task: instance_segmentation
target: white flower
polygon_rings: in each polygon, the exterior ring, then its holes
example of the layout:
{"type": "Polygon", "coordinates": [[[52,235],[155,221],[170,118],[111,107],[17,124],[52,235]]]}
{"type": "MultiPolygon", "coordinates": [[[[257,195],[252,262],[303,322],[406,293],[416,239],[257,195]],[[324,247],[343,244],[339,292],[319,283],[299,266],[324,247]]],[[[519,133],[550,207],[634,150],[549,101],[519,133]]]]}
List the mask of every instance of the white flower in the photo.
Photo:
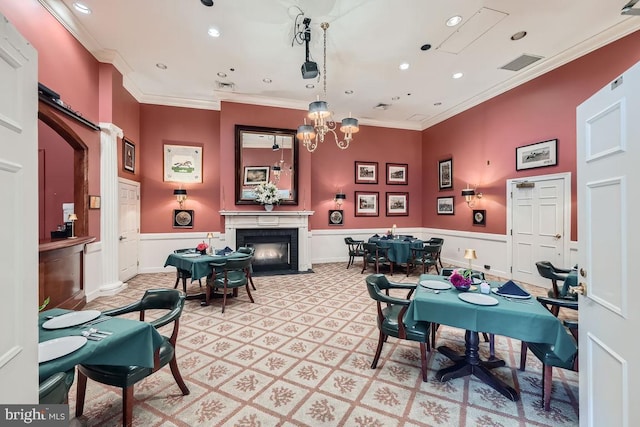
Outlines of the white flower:
{"type": "Polygon", "coordinates": [[[278,204],[281,199],[278,193],[278,189],[276,185],[270,181],[266,183],[262,183],[258,185],[254,188],[254,192],[256,196],[256,201],[261,204],[278,204]]]}

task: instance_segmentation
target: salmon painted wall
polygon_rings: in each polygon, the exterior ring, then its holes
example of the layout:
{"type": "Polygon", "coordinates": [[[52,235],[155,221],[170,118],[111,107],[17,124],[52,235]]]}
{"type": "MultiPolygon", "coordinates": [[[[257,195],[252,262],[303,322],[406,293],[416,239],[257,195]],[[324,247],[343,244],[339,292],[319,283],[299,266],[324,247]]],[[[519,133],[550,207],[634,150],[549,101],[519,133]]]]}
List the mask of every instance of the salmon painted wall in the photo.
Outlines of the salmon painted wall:
{"type": "Polygon", "coordinates": [[[140,137],[136,149],[139,165],[141,188],[141,233],[194,232],[202,232],[204,237],[208,231],[221,231],[221,222],[219,217],[220,203],[220,166],[221,162],[219,132],[220,112],[216,111],[140,104],[140,137]],[[194,229],[173,229],[173,210],[180,208],[172,191],[180,187],[179,183],[163,182],[163,144],[198,146],[203,147],[203,183],[183,184],[182,188],[187,189],[188,198],[184,205],[184,209],[194,210],[194,229]]]}
{"type": "MultiPolygon", "coordinates": [[[[35,0],[0,0],[0,11],[38,51],[38,78],[41,83],[60,94],[62,100],[74,110],[80,112],[82,116],[95,123],[98,123],[98,62],[86,49],[35,0]]],[[[61,114],[59,116],[81,137],[89,149],[88,167],[89,171],[89,194],[100,194],[100,141],[99,132],[91,130],[61,114]]],[[[100,238],[100,210],[88,210],[88,234],[100,238]]]]}
{"type": "Polygon", "coordinates": [[[338,148],[332,135],[326,136],[323,144],[312,154],[313,166],[311,179],[312,197],[312,208],[316,213],[311,219],[312,229],[361,228],[377,228],[383,233],[395,224],[399,227],[420,227],[422,222],[422,198],[423,180],[421,133],[416,131],[360,125],[360,130],[355,136],[348,149],[342,150],[338,148]],[[379,215],[375,217],[355,217],[355,195],[355,191],[379,192],[378,205],[379,215]],[[409,216],[386,216],[386,192],[408,192],[409,216]],[[355,184],[355,161],[378,162],[378,184],[355,184]],[[408,185],[386,185],[386,163],[403,163],[408,165],[408,185]],[[329,226],[328,211],[335,208],[334,197],[339,189],[346,194],[346,199],[343,205],[344,224],[340,226],[329,226]]]}
{"type": "Polygon", "coordinates": [[[571,240],[577,240],[576,183],[576,107],[602,87],[640,60],[640,32],[636,32],[505,93],[422,132],[424,146],[425,194],[422,205],[425,227],[506,234],[506,179],[568,172],[572,173],[571,240]],[[543,141],[558,138],[558,166],[516,171],[515,160],[516,147],[543,141]],[[471,212],[460,194],[467,183],[478,186],[484,197],[476,203],[475,209],[487,209],[487,227],[472,226],[471,212]],[[454,190],[438,192],[437,161],[453,157],[454,190]],[[435,206],[437,196],[455,196],[455,216],[437,215],[435,206]]]}

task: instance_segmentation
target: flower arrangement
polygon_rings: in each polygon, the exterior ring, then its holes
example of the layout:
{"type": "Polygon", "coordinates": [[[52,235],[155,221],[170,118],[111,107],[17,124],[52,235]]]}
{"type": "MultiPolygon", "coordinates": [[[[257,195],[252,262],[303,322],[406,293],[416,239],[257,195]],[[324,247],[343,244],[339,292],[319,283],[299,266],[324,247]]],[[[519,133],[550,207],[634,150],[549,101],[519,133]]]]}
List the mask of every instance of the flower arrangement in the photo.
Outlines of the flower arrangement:
{"type": "Polygon", "coordinates": [[[473,282],[471,277],[472,271],[468,269],[466,270],[455,270],[450,277],[450,281],[453,286],[460,290],[468,290],[473,282]]]}
{"type": "Polygon", "coordinates": [[[202,254],[206,254],[206,251],[209,246],[208,244],[203,241],[196,246],[196,250],[200,252],[202,254]]]}
{"type": "Polygon", "coordinates": [[[279,204],[281,199],[278,193],[278,189],[276,185],[271,182],[267,182],[259,184],[255,187],[254,192],[256,196],[256,201],[262,205],[271,204],[279,204]]]}

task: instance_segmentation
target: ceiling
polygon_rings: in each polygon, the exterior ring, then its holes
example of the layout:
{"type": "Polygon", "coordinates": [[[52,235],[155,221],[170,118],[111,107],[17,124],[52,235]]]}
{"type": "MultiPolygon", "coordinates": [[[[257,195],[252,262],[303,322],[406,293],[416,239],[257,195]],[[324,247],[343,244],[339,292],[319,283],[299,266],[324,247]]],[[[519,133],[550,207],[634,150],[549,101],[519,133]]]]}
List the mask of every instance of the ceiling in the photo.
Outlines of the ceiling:
{"type": "Polygon", "coordinates": [[[311,19],[310,55],[322,72],[323,63],[321,22],[327,22],[327,103],[338,121],[350,113],[364,124],[422,130],[632,32],[640,28],[640,17],[624,16],[619,13],[626,0],[401,0],[216,0],[213,7],[205,7],[199,0],[81,0],[93,12],[87,16],[73,8],[74,0],[40,0],[100,61],[113,63],[123,75],[125,87],[139,102],[213,109],[219,109],[221,100],[307,110],[309,102],[322,95],[322,79],[302,79],[301,67],[305,59],[305,47],[294,39],[303,17],[311,19]],[[518,71],[500,69],[523,54],[541,57],[538,61],[518,71]],[[462,23],[455,27],[446,27],[445,21],[455,14],[463,17],[462,23]],[[206,33],[211,26],[222,33],[217,39],[206,33]],[[526,37],[513,42],[511,35],[526,30],[526,37]],[[405,72],[398,68],[402,61],[411,64],[405,72]],[[451,78],[456,71],[464,74],[461,79],[451,78]],[[431,44],[430,50],[420,50],[423,44],[431,44]],[[156,64],[166,64],[166,69],[157,68],[156,64]]]}

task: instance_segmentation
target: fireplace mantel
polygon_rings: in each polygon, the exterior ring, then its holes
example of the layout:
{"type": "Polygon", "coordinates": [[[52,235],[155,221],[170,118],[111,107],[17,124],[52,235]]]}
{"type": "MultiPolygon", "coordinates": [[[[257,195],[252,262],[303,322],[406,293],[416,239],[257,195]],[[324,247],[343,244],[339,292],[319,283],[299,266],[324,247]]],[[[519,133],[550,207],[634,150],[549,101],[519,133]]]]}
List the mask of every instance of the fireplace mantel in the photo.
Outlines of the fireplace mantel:
{"type": "Polygon", "coordinates": [[[311,269],[310,238],[308,230],[308,220],[309,216],[313,215],[315,211],[295,211],[285,210],[279,211],[275,210],[270,212],[264,210],[238,211],[228,211],[224,210],[219,212],[221,216],[225,216],[225,234],[224,238],[226,245],[232,248],[236,248],[236,229],[263,228],[293,228],[298,229],[298,243],[299,247],[298,260],[298,271],[306,271],[311,269]]]}

